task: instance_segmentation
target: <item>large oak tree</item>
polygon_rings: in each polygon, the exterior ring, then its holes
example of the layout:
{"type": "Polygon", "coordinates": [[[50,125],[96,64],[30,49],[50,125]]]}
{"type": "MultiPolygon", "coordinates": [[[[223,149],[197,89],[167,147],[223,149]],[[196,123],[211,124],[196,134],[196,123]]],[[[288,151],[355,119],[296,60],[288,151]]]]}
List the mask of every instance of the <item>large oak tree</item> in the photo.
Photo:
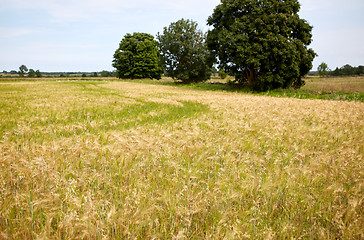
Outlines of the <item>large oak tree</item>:
{"type": "Polygon", "coordinates": [[[135,33],[133,34],[126,34],[120,43],[118,48],[115,52],[114,56],[113,65],[116,69],[116,73],[117,77],[125,79],[127,78],[132,79],[151,78],[160,79],[163,72],[163,70],[160,64],[159,57],[158,43],[154,39],[152,35],[145,33],[135,33]]]}
{"type": "Polygon", "coordinates": [[[210,78],[212,67],[212,59],[205,40],[205,35],[202,31],[198,29],[198,25],[196,22],[189,20],[182,19],[178,21],[171,23],[169,27],[164,28],[163,34],[158,34],[158,37],[163,64],[167,75],[175,79],[181,80],[185,83],[197,82],[207,80],[210,78]]]}
{"type": "Polygon", "coordinates": [[[306,20],[300,18],[298,14],[300,7],[298,0],[222,0],[222,3],[215,8],[213,13],[208,20],[208,24],[213,27],[208,33],[207,39],[209,47],[217,58],[220,68],[225,70],[228,73],[236,77],[237,82],[248,86],[256,90],[264,90],[278,88],[299,87],[304,84],[302,77],[309,72],[312,67],[312,62],[316,54],[313,50],[308,47],[312,40],[312,27],[308,24],[306,20]]]}

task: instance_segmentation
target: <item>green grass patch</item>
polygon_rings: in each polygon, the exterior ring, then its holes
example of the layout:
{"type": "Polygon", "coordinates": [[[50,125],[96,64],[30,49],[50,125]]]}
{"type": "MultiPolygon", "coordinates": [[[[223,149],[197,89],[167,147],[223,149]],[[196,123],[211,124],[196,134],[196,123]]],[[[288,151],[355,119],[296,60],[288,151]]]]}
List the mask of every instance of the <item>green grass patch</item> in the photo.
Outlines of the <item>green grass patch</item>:
{"type": "Polygon", "coordinates": [[[182,87],[190,89],[213,91],[222,91],[244,93],[260,95],[265,95],[275,97],[286,97],[304,99],[340,100],[345,101],[357,101],[364,102],[364,94],[363,90],[364,82],[364,78],[356,77],[348,77],[346,78],[310,78],[306,80],[306,85],[300,89],[279,89],[262,92],[255,92],[237,85],[231,85],[221,82],[212,82],[192,84],[184,84],[170,80],[169,81],[143,80],[137,80],[132,82],[139,82],[137,83],[151,84],[182,87]]]}
{"type": "Polygon", "coordinates": [[[35,92],[31,92],[34,85],[8,86],[2,87],[0,92],[6,92],[3,100],[0,104],[2,117],[0,131],[0,139],[3,139],[6,131],[8,140],[15,140],[21,138],[29,138],[34,141],[56,139],[83,134],[98,134],[106,131],[115,130],[121,131],[132,128],[145,126],[143,125],[164,124],[170,122],[175,122],[183,118],[189,118],[197,114],[208,111],[208,106],[194,102],[183,101],[178,105],[165,103],[149,102],[141,98],[124,97],[121,93],[100,86],[100,84],[105,82],[63,82],[58,84],[52,83],[46,86],[49,88],[53,88],[58,85],[64,86],[63,91],[54,100],[49,93],[49,89],[45,88],[43,92],[39,89],[35,92]],[[34,129],[39,129],[39,134],[35,134],[28,135],[27,132],[16,128],[17,125],[23,125],[25,122],[27,127],[34,129]],[[51,105],[60,103],[64,106],[60,109],[54,109],[51,105]],[[131,100],[134,102],[125,104],[124,100],[131,100]]]}

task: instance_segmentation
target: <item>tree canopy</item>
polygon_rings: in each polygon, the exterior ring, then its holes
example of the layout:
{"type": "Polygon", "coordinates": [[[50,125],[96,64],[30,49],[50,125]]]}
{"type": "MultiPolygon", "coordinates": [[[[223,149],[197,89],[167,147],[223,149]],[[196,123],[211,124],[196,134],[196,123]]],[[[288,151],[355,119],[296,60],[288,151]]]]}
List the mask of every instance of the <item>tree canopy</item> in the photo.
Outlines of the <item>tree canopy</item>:
{"type": "Polygon", "coordinates": [[[159,53],[157,43],[152,35],[145,33],[135,33],[133,34],[126,34],[120,43],[118,48],[115,52],[114,56],[113,65],[116,69],[116,77],[125,79],[128,78],[132,79],[151,78],[160,79],[162,72],[162,68],[159,63],[159,53]]]}
{"type": "Polygon", "coordinates": [[[312,38],[312,27],[304,20],[299,17],[298,13],[300,6],[297,0],[287,0],[283,1],[271,0],[222,0],[222,3],[215,8],[213,13],[208,20],[208,24],[214,28],[208,32],[207,40],[209,48],[217,58],[220,68],[225,70],[227,73],[236,77],[236,82],[245,84],[256,90],[262,90],[278,88],[299,87],[304,84],[302,77],[309,72],[312,67],[312,62],[316,54],[313,50],[308,48],[312,38]]]}
{"type": "Polygon", "coordinates": [[[19,68],[19,75],[22,77],[26,76],[25,75],[28,71],[28,69],[25,65],[21,65],[19,68]]]}
{"type": "Polygon", "coordinates": [[[334,71],[330,71],[329,74],[329,75],[336,76],[347,76],[360,75],[364,75],[364,66],[360,65],[358,67],[354,67],[348,64],[346,64],[340,68],[337,67],[334,71]]]}
{"type": "Polygon", "coordinates": [[[321,77],[322,77],[326,76],[329,70],[328,65],[324,62],[322,62],[318,67],[318,72],[320,76],[321,77]]]}
{"type": "Polygon", "coordinates": [[[199,30],[196,22],[189,20],[182,19],[176,22],[171,23],[169,27],[165,27],[162,35],[158,34],[157,39],[158,37],[162,59],[165,69],[166,74],[174,79],[179,79],[186,83],[203,81],[209,79],[211,75],[212,61],[205,39],[205,34],[200,30],[199,30]]]}
{"type": "Polygon", "coordinates": [[[34,69],[29,69],[28,76],[29,78],[33,78],[36,77],[36,71],[35,73],[34,69]]]}
{"type": "Polygon", "coordinates": [[[41,74],[40,70],[36,70],[35,72],[35,76],[38,78],[41,78],[42,76],[42,72],[41,74]]]}

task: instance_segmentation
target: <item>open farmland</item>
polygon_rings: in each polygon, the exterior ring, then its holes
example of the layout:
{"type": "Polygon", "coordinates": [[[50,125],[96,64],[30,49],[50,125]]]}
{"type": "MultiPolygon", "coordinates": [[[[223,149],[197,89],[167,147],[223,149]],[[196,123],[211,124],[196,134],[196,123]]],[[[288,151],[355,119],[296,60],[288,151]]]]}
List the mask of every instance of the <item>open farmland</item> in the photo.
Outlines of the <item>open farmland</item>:
{"type": "Polygon", "coordinates": [[[170,86],[125,82],[43,82],[0,83],[0,239],[50,238],[55,239],[229,239],[364,239],[364,102],[354,102],[282,98],[230,92],[197,90],[170,86]]]}
{"type": "Polygon", "coordinates": [[[305,78],[306,82],[305,86],[301,89],[304,91],[310,91],[316,93],[333,93],[337,92],[342,93],[364,93],[364,76],[355,76],[353,77],[313,77],[305,78]]]}

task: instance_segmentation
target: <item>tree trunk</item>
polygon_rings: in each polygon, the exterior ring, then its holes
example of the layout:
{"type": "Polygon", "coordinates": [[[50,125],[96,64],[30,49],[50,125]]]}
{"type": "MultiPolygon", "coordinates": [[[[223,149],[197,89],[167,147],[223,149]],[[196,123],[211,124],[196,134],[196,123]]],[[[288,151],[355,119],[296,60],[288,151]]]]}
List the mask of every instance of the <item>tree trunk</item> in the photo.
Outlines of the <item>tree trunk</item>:
{"type": "Polygon", "coordinates": [[[246,74],[248,82],[248,86],[251,88],[253,87],[256,79],[255,78],[255,73],[253,69],[249,70],[246,70],[246,74]]]}

